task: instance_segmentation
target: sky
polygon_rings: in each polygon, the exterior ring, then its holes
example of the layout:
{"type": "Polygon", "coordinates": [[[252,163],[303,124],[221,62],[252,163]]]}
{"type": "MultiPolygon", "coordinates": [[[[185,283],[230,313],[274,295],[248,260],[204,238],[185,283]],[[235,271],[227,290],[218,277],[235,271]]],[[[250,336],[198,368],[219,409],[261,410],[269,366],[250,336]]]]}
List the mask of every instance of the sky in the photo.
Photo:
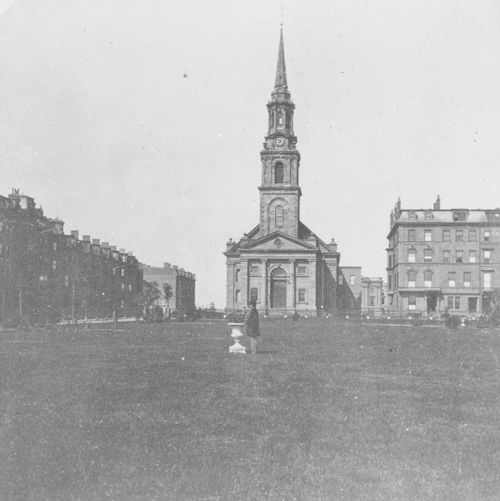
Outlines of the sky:
{"type": "Polygon", "coordinates": [[[363,276],[385,276],[389,214],[400,196],[403,208],[431,208],[439,193],[443,208],[494,208],[500,206],[500,1],[419,0],[321,0],[171,0],[0,0],[0,194],[7,196],[14,187],[34,198],[47,217],[64,219],[67,234],[73,229],[134,253],[141,262],[158,267],[167,261],[196,274],[196,305],[225,306],[225,245],[230,236],[236,240],[259,223],[260,153],[267,129],[267,104],[273,91],[281,21],[283,25],[288,86],[296,106],[294,124],[301,156],[301,220],[325,242],[334,237],[341,255],[340,265],[362,266],[363,276]]]}

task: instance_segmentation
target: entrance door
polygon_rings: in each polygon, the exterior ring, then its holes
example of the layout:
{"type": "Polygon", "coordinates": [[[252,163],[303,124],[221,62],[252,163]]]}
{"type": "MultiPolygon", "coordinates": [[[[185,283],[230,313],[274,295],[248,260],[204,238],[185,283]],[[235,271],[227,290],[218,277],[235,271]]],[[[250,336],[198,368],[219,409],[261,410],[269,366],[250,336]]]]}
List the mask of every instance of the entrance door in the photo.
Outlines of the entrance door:
{"type": "Polygon", "coordinates": [[[271,304],[271,308],[286,308],[286,298],[287,278],[286,273],[282,268],[278,268],[273,270],[271,274],[270,300],[271,304]]]}
{"type": "Polygon", "coordinates": [[[477,310],[477,306],[478,298],[474,297],[469,297],[468,300],[468,309],[470,313],[476,312],[477,310]]]}

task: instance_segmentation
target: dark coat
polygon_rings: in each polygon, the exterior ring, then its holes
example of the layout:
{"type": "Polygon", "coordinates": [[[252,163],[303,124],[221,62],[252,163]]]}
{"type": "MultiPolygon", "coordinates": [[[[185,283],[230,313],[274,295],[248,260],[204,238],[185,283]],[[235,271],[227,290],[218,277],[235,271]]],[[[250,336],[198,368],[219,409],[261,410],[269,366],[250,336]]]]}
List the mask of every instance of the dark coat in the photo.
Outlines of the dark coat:
{"type": "Polygon", "coordinates": [[[246,334],[251,337],[256,337],[260,336],[259,321],[259,315],[257,309],[253,308],[247,314],[245,318],[245,324],[247,328],[246,334]]]}

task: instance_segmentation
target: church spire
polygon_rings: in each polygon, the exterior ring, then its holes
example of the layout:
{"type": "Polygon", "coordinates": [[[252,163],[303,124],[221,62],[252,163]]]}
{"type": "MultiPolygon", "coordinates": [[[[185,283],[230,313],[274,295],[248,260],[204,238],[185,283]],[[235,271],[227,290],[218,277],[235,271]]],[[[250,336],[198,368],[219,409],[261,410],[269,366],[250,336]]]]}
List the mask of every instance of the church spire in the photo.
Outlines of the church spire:
{"type": "Polygon", "coordinates": [[[287,86],[287,81],[285,60],[284,55],[283,33],[283,29],[281,26],[280,40],[277,67],[275,85],[275,91],[286,90],[287,86]]]}

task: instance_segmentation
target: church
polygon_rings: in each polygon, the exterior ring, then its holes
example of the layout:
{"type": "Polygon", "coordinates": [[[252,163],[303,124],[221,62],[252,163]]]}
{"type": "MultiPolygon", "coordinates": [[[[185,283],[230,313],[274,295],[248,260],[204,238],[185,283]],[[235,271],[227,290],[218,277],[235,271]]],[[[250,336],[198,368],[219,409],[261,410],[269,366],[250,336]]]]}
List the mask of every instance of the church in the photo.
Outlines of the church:
{"type": "Polygon", "coordinates": [[[294,133],[294,106],[288,88],[284,54],[283,35],[281,30],[275,85],[268,105],[268,129],[261,155],[262,169],[262,179],[260,188],[260,220],[258,225],[236,242],[231,239],[226,243],[227,287],[226,311],[230,312],[245,309],[251,300],[255,300],[259,309],[269,316],[280,316],[297,313],[301,315],[320,316],[334,312],[337,308],[337,285],[342,272],[339,267],[340,255],[334,240],[327,244],[300,221],[300,199],[302,195],[299,180],[300,154],[296,147],[297,139],[294,133]]]}

